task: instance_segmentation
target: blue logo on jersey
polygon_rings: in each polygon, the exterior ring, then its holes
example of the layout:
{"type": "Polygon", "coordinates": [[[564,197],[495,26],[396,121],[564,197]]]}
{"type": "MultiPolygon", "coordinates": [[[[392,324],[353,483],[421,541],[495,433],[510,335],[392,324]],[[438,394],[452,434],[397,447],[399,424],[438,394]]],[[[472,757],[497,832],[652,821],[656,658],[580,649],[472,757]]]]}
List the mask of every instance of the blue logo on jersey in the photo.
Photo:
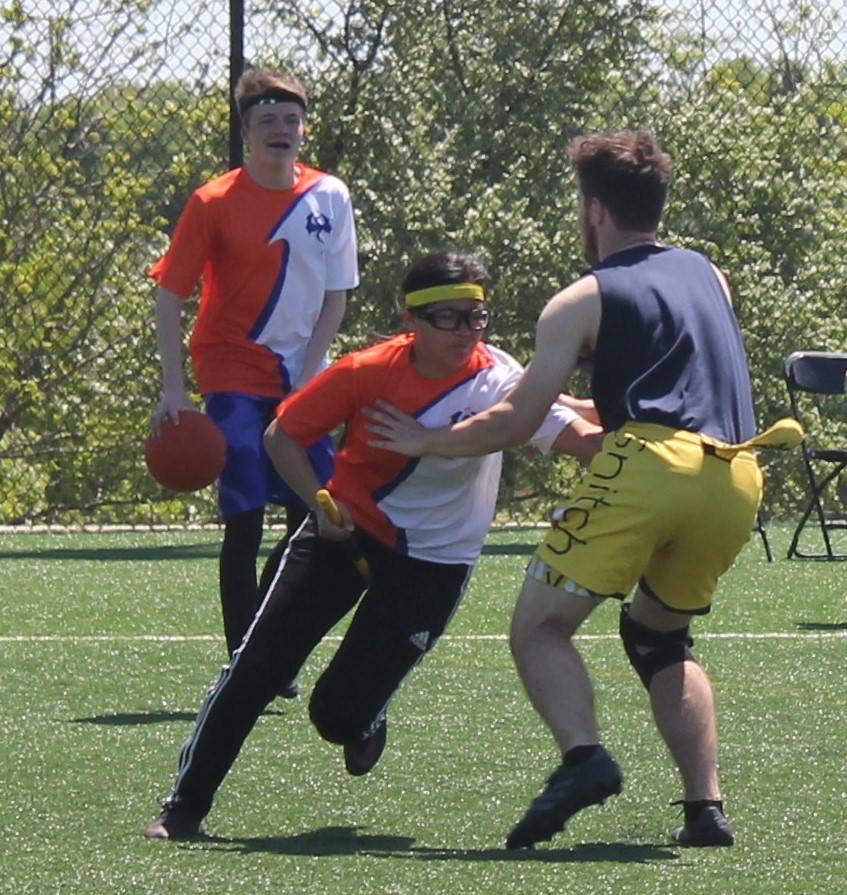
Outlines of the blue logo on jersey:
{"type": "Polygon", "coordinates": [[[326,215],[322,214],[315,215],[311,213],[306,217],[306,230],[308,234],[316,234],[318,241],[323,242],[322,233],[328,234],[332,232],[332,227],[329,219],[326,215]]]}

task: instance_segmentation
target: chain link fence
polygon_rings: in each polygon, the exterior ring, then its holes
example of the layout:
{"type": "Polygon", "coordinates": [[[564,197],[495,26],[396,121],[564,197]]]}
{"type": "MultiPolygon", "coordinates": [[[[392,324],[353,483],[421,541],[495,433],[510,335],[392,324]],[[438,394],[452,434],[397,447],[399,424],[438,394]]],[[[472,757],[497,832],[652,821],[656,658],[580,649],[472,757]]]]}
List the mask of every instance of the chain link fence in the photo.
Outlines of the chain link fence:
{"type": "MultiPolygon", "coordinates": [[[[450,245],[480,251],[495,272],[493,341],[525,360],[531,352],[534,320],[547,297],[581,271],[575,192],[562,151],[569,137],[588,129],[649,125],[676,158],[675,183],[663,230],[664,239],[706,251],[730,276],[751,357],[760,417],[769,421],[788,410],[780,374],[782,358],[795,349],[847,349],[847,8],[846,0],[596,0],[369,0],[219,4],[180,0],[1,0],[0,125],[0,247],[0,520],[6,523],[192,521],[216,518],[213,489],[179,499],[164,492],[146,475],[141,452],[150,413],[158,400],[159,376],[152,319],[153,287],[145,272],[160,253],[191,189],[225,169],[238,144],[231,137],[229,87],[242,62],[290,69],[307,83],[312,99],[305,160],[340,175],[351,187],[358,218],[362,280],[335,348],[340,354],[391,330],[398,283],[404,266],[418,253],[450,245]]],[[[507,462],[501,501],[504,518],[537,517],[577,473],[570,460],[530,460],[516,453],[507,462]]],[[[799,458],[783,455],[768,463],[767,509],[780,516],[795,512],[801,494],[799,458]]]]}

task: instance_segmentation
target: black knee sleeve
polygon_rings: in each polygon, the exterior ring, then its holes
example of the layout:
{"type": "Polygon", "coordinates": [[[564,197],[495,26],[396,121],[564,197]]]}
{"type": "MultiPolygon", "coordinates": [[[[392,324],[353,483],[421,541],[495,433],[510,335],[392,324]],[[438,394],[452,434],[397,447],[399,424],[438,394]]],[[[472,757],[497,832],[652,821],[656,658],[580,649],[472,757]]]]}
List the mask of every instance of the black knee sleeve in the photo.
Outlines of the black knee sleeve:
{"type": "Polygon", "coordinates": [[[662,632],[647,628],[629,617],[629,604],[621,606],[619,631],[625,650],[630,662],[638,674],[645,687],[649,690],[652,677],[659,671],[671,665],[687,661],[696,661],[691,649],[694,640],[690,637],[688,626],[670,632],[662,632]]]}

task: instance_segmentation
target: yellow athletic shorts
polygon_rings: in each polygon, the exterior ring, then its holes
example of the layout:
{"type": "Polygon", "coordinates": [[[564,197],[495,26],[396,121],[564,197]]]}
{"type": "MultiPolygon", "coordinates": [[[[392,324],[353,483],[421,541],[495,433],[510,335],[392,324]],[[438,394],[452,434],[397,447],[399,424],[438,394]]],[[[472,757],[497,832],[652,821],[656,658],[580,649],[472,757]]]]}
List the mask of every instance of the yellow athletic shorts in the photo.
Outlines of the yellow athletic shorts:
{"type": "Polygon", "coordinates": [[[648,423],[629,423],[605,437],[601,451],[594,457],[586,474],[565,506],[554,511],[552,528],[535,555],[555,573],[599,595],[624,598],[638,582],[670,610],[696,614],[708,612],[716,584],[750,536],[762,495],[762,475],[753,450],[741,450],[729,459],[722,459],[697,434],[648,423]]]}

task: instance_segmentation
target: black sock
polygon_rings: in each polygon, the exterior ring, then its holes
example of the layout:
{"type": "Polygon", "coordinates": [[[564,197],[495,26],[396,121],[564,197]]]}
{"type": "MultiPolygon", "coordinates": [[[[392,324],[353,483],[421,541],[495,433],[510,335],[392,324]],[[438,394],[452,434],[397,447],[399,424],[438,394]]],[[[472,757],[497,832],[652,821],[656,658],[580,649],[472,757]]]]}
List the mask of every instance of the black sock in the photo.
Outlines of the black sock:
{"type": "Polygon", "coordinates": [[[593,757],[603,747],[598,744],[592,745],[585,745],[574,747],[566,752],[563,757],[563,764],[568,767],[574,767],[593,757]]]}
{"type": "Polygon", "coordinates": [[[239,645],[258,608],[258,592],[256,570],[256,563],[262,536],[264,510],[259,509],[238,514],[226,520],[219,561],[220,593],[227,649],[230,656],[239,645]]]}
{"type": "Polygon", "coordinates": [[[723,804],[721,800],[697,800],[693,801],[682,801],[684,811],[685,823],[688,824],[695,821],[703,809],[710,806],[717,807],[723,815],[723,804]]]}

